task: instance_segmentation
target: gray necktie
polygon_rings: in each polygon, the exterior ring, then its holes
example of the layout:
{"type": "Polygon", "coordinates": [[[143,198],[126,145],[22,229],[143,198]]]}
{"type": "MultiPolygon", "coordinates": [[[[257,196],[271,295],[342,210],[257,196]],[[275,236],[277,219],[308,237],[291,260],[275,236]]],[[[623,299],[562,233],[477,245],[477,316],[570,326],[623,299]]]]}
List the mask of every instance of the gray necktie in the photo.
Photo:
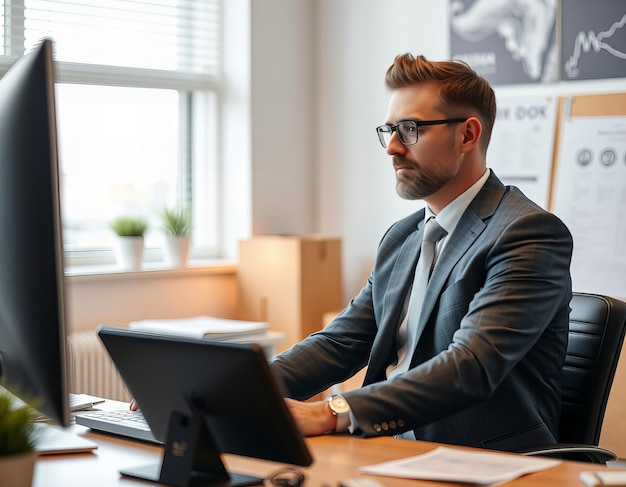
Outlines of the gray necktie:
{"type": "MultiPolygon", "coordinates": [[[[422,305],[425,296],[427,285],[431,275],[434,264],[436,242],[442,238],[447,233],[438,223],[435,218],[431,218],[426,222],[419,260],[417,264],[409,305],[408,315],[409,329],[409,336],[411,336],[411,330],[415,330],[419,321],[422,305]]],[[[409,338],[409,344],[412,345],[411,341],[409,338]]],[[[409,346],[409,350],[413,349],[409,346]]]]}
{"type": "Polygon", "coordinates": [[[401,326],[406,328],[399,333],[406,333],[406,340],[400,350],[398,350],[398,364],[388,369],[388,378],[408,370],[411,357],[416,344],[417,329],[423,302],[426,292],[427,285],[434,266],[435,248],[436,242],[445,236],[447,232],[438,224],[433,216],[426,223],[421,248],[421,252],[417,265],[409,302],[407,316],[401,326]]]}

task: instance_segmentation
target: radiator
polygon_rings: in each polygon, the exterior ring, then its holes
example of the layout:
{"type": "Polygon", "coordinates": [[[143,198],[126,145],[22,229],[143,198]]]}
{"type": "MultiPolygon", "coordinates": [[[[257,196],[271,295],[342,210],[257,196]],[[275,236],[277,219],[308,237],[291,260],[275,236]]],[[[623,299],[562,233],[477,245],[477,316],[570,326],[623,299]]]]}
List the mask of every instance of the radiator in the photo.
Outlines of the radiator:
{"type": "Polygon", "coordinates": [[[126,402],[130,401],[130,395],[116,368],[106,350],[95,332],[83,332],[68,335],[68,361],[69,391],[78,394],[86,394],[126,402]]]}

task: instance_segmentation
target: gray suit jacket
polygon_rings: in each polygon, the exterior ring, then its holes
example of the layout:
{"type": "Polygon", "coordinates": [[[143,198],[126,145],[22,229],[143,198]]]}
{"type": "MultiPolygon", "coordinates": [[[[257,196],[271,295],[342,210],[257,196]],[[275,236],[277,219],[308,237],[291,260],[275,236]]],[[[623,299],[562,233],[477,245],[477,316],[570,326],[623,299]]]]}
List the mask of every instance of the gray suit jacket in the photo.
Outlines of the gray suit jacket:
{"type": "Polygon", "coordinates": [[[424,214],[423,209],[392,225],[380,242],[376,263],[366,285],[330,325],[274,358],[270,366],[290,397],[304,400],[351,376],[367,364],[368,368],[362,389],[344,392],[363,436],[393,435],[412,429],[417,439],[453,444],[507,450],[557,442],[561,395],[561,371],[566,351],[571,293],[570,265],[572,250],[572,235],[558,218],[540,208],[514,187],[505,187],[493,173],[469,206],[445,246],[432,275],[419,324],[419,337],[409,371],[387,381],[386,368],[396,355],[395,341],[402,308],[419,256],[424,214]]]}

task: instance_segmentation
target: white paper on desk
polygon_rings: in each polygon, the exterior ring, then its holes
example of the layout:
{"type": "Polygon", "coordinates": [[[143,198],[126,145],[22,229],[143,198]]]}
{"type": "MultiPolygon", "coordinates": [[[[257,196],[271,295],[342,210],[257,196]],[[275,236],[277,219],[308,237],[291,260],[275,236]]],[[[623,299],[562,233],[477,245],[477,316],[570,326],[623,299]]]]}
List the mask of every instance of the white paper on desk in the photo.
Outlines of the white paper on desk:
{"type": "Polygon", "coordinates": [[[265,334],[268,328],[268,324],[264,322],[246,321],[226,319],[207,316],[198,316],[189,318],[177,319],[143,320],[129,323],[129,328],[142,331],[172,335],[197,338],[218,339],[225,340],[235,338],[261,336],[265,334]]]}
{"type": "Polygon", "coordinates": [[[361,467],[360,471],[368,474],[404,478],[458,482],[479,485],[488,485],[505,482],[527,474],[550,468],[556,465],[561,461],[549,459],[502,453],[460,450],[444,447],[439,447],[429,452],[417,456],[361,467]]]}

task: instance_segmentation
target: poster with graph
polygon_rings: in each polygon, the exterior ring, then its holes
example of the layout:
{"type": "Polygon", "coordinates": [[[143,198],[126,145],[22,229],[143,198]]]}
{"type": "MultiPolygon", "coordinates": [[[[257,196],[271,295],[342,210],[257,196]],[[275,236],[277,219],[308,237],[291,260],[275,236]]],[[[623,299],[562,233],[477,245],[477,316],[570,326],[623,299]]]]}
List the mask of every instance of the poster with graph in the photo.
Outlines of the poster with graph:
{"type": "Polygon", "coordinates": [[[626,0],[562,0],[562,80],[579,80],[626,77],[626,0]]]}

